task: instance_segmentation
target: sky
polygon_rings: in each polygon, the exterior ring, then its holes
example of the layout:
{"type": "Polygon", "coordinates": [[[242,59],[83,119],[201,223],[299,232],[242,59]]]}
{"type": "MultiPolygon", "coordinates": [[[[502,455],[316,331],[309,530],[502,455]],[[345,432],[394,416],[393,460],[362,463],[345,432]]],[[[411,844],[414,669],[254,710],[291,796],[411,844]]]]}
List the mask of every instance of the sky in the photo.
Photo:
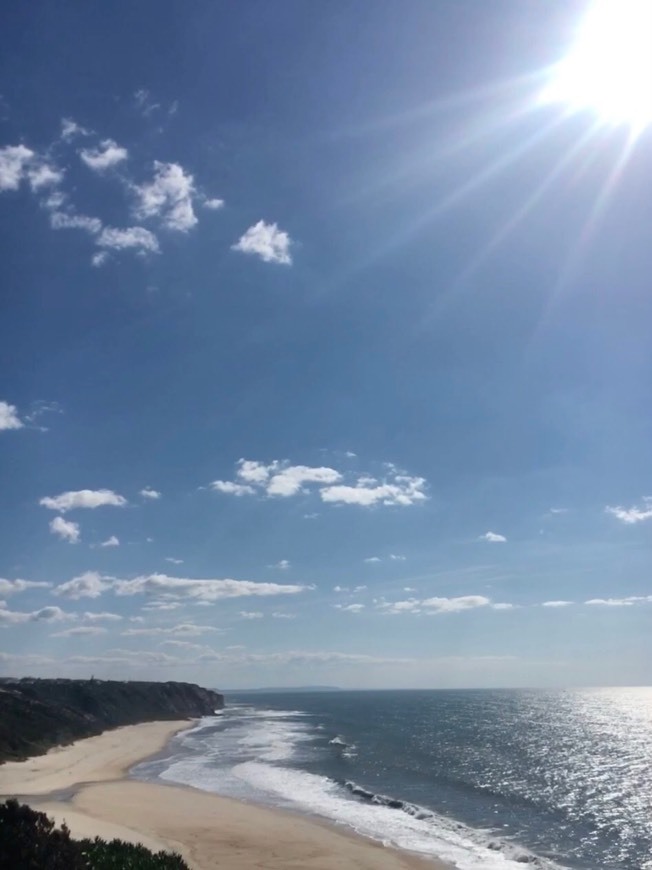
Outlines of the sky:
{"type": "Polygon", "coordinates": [[[621,115],[627,100],[591,101],[562,83],[590,7],[586,2],[503,0],[334,0],[323,4],[289,0],[202,0],[106,4],[36,2],[5,7],[0,38],[0,287],[0,675],[172,679],[230,688],[328,684],[346,688],[634,685],[652,681],[652,310],[650,242],[652,136],[644,113],[621,115]]]}

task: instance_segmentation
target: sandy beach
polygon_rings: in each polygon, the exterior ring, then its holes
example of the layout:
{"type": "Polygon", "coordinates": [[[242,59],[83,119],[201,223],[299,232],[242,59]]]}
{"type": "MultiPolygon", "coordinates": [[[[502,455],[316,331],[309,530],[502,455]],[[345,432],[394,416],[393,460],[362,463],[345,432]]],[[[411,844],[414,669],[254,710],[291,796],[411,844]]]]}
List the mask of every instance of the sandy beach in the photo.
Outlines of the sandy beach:
{"type": "Polygon", "coordinates": [[[118,837],[143,844],[152,849],[171,849],[180,852],[193,870],[264,868],[270,870],[309,868],[315,870],[446,870],[448,865],[398,851],[321,822],[290,813],[243,803],[186,787],[140,782],[125,778],[131,766],[162,749],[173,734],[189,726],[187,720],[128,726],[51,750],[48,754],[23,761],[0,764],[0,798],[14,796],[68,824],[74,836],[118,837]]]}

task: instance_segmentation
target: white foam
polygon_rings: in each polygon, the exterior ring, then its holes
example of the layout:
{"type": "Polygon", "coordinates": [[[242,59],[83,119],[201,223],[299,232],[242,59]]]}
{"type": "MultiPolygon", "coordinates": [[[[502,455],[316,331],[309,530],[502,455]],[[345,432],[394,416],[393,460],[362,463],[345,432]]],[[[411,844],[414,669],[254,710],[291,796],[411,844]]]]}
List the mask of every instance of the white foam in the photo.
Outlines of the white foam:
{"type": "MultiPolygon", "coordinates": [[[[339,785],[326,777],[258,762],[247,762],[233,768],[232,773],[253,788],[281,800],[283,804],[301,809],[351,827],[361,834],[399,848],[437,857],[452,863],[461,870],[505,870],[523,866],[524,851],[513,850],[512,856],[508,845],[504,843],[504,850],[491,849],[475,840],[473,831],[465,826],[435,814],[428,820],[422,820],[388,807],[366,804],[350,799],[339,785]]],[[[554,868],[552,863],[539,861],[539,867],[554,868]]]]}

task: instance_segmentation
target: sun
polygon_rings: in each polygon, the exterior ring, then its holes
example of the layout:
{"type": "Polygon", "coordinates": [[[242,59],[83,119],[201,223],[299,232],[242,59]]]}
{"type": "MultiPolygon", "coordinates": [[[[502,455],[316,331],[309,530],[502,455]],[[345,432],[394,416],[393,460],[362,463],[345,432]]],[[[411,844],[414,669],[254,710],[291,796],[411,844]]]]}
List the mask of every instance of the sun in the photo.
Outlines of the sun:
{"type": "Polygon", "coordinates": [[[603,124],[626,125],[638,134],[652,122],[652,0],[594,0],[581,22],[577,38],[568,56],[553,68],[550,82],[541,94],[544,101],[562,103],[572,110],[591,109],[603,124]]]}

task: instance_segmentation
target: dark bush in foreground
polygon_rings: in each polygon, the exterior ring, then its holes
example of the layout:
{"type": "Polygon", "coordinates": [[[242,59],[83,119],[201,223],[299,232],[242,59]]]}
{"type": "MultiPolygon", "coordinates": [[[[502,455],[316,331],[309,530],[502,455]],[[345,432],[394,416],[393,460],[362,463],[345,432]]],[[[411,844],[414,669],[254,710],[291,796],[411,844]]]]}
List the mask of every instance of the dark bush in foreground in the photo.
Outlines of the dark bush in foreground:
{"type": "Polygon", "coordinates": [[[99,838],[77,841],[72,839],[66,825],[57,828],[54,822],[45,815],[13,800],[8,800],[0,806],[0,870],[188,870],[187,865],[178,854],[163,852],[153,853],[141,845],[135,845],[118,840],[107,842],[99,838]]]}

